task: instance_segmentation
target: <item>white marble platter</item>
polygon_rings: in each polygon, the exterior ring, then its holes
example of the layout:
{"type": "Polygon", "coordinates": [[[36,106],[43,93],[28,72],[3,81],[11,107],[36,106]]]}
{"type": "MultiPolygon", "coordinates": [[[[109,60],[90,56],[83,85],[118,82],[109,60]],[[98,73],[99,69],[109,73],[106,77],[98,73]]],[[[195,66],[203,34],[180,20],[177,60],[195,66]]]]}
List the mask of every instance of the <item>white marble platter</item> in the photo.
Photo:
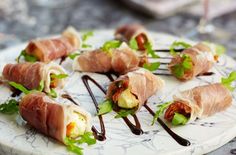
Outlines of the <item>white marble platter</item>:
{"type": "MultiPolygon", "coordinates": [[[[232,139],[236,136],[236,103],[234,99],[233,105],[225,111],[205,119],[195,121],[195,122],[184,126],[174,127],[169,124],[168,125],[174,132],[187,139],[191,142],[191,146],[185,147],[180,145],[157,123],[151,127],[152,116],[143,107],[137,115],[141,123],[144,134],[140,135],[134,135],[126,125],[122,119],[114,119],[115,113],[113,112],[104,116],[106,131],[106,141],[98,141],[96,145],[90,147],[84,146],[84,155],[134,155],[143,154],[147,155],[170,154],[204,154],[220,147],[232,139]]],[[[61,155],[70,154],[65,147],[52,139],[44,136],[27,125],[18,124],[19,115],[7,116],[0,113],[0,154],[3,155],[9,154],[14,155],[33,155],[37,154],[44,155],[61,155]]],[[[221,77],[226,75],[236,68],[236,62],[227,56],[222,56],[219,63],[216,64],[212,70],[215,74],[211,76],[204,76],[196,78],[193,80],[185,83],[181,82],[170,76],[160,76],[166,81],[166,85],[162,92],[159,92],[148,100],[148,103],[153,110],[156,110],[156,105],[162,102],[171,101],[172,95],[179,91],[185,90],[196,86],[210,83],[219,82],[221,77]]],[[[81,75],[88,74],[99,82],[105,88],[107,88],[109,81],[106,76],[98,74],[72,72],[72,60],[66,60],[62,65],[67,71],[70,76],[65,88],[61,93],[67,92],[87,110],[94,116],[93,123],[99,129],[99,123],[97,118],[95,108],[91,99],[81,79],[81,75]]],[[[6,63],[15,63],[15,59],[20,52],[27,44],[21,44],[21,45],[6,49],[0,52],[0,73],[6,63]]],[[[151,35],[154,39],[156,49],[167,49],[172,42],[181,39],[165,34],[152,32],[151,35]]],[[[108,31],[100,30],[94,32],[94,36],[89,39],[87,43],[99,47],[105,41],[113,38],[113,31],[108,31]]],[[[0,85],[0,104],[8,99],[11,93],[9,89],[0,85]]],[[[93,91],[96,95],[97,100],[102,101],[104,98],[104,94],[98,90],[95,86],[91,84],[93,91]]],[[[65,99],[57,99],[59,103],[64,103],[65,99]]],[[[235,91],[232,96],[235,100],[235,91]]],[[[166,54],[160,54],[161,56],[166,54]]]]}

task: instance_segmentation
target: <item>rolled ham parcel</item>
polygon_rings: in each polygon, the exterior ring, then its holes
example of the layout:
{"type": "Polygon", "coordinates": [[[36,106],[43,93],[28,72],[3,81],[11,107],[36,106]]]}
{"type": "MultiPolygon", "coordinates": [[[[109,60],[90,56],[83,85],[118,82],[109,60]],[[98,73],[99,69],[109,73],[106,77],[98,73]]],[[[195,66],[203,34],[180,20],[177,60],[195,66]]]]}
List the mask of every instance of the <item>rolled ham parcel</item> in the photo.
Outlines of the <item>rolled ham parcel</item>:
{"type": "Polygon", "coordinates": [[[79,33],[73,28],[71,26],[64,31],[60,37],[48,39],[37,40],[32,40],[27,46],[25,50],[26,54],[34,56],[39,60],[37,61],[48,62],[49,62],[56,59],[64,57],[68,55],[81,47],[81,41],[79,33]]]}
{"type": "Polygon", "coordinates": [[[198,44],[181,52],[181,54],[173,57],[168,67],[169,67],[169,69],[175,77],[175,68],[176,66],[181,64],[184,61],[182,56],[181,55],[185,55],[189,56],[191,60],[192,66],[190,69],[185,70],[183,76],[179,77],[176,76],[177,79],[184,81],[189,80],[197,76],[205,73],[209,71],[212,67],[215,62],[214,55],[210,48],[205,44],[201,43],[198,43],[198,44]]]}
{"type": "Polygon", "coordinates": [[[137,49],[140,50],[144,50],[146,49],[145,46],[148,42],[151,43],[153,42],[149,35],[148,35],[147,31],[142,25],[136,24],[126,24],[128,25],[123,25],[117,28],[115,32],[115,38],[119,40],[124,41],[128,43],[131,39],[135,39],[137,42],[139,48],[137,49]]]}
{"type": "Polygon", "coordinates": [[[137,111],[142,107],[147,99],[158,91],[164,86],[164,82],[161,78],[156,76],[146,69],[140,68],[140,69],[133,71],[121,76],[116,80],[110,84],[107,93],[107,98],[112,100],[114,104],[118,105],[118,107],[126,109],[134,109],[137,111]]]}
{"type": "Polygon", "coordinates": [[[125,44],[122,44],[119,48],[115,49],[111,49],[110,52],[106,52],[101,49],[99,49],[92,51],[85,52],[75,58],[73,65],[73,70],[78,71],[94,72],[105,73],[111,71],[118,73],[123,73],[128,72],[128,71],[138,67],[140,62],[140,60],[137,54],[130,48],[125,44]]]}
{"type": "Polygon", "coordinates": [[[190,119],[189,120],[189,121],[193,121],[197,118],[204,118],[225,110],[232,104],[232,99],[231,92],[223,85],[219,83],[215,83],[217,84],[212,84],[203,86],[199,86],[192,89],[181,92],[178,94],[174,96],[174,101],[167,109],[164,116],[166,120],[170,121],[174,118],[173,117],[176,112],[181,114],[190,119]]]}
{"type": "Polygon", "coordinates": [[[38,62],[34,63],[24,62],[26,63],[12,64],[6,64],[3,70],[3,76],[6,80],[18,83],[31,90],[39,88],[41,80],[44,84],[44,90],[47,94],[48,93],[53,89],[60,89],[64,87],[65,79],[55,79],[51,78],[51,75],[55,75],[64,74],[66,73],[64,69],[60,66],[54,63],[44,64],[46,63],[38,62]]]}
{"type": "Polygon", "coordinates": [[[50,98],[46,94],[39,92],[34,92],[23,97],[19,105],[20,114],[24,120],[38,131],[59,141],[63,143],[66,137],[72,138],[76,138],[81,135],[83,135],[86,131],[90,131],[91,127],[90,123],[91,121],[91,117],[89,113],[84,110],[80,107],[75,105],[67,105],[59,104],[50,98]]]}

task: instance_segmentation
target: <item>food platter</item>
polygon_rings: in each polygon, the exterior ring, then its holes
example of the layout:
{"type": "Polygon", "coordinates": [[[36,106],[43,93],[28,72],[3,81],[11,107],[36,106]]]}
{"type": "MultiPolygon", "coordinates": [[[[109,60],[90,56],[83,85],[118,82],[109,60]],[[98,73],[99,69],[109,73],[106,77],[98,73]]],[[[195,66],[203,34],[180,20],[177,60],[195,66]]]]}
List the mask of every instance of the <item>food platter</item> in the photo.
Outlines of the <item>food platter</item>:
{"type": "MultiPolygon", "coordinates": [[[[141,111],[136,114],[140,122],[144,134],[138,135],[133,134],[122,119],[114,119],[115,113],[113,112],[103,116],[106,132],[106,141],[97,141],[97,144],[92,146],[84,146],[84,154],[102,155],[119,154],[145,154],[149,155],[166,154],[203,154],[216,149],[228,142],[236,136],[236,103],[234,99],[232,106],[225,111],[214,115],[205,119],[199,120],[184,126],[174,127],[170,124],[166,123],[174,132],[190,141],[191,145],[186,147],[180,145],[157,123],[151,127],[152,117],[145,108],[141,108],[141,111]]],[[[44,154],[61,155],[69,153],[65,146],[39,133],[34,129],[24,123],[18,115],[9,116],[0,114],[0,154],[44,154]]],[[[152,110],[156,110],[156,105],[171,100],[173,95],[178,92],[200,85],[219,82],[221,77],[228,74],[236,68],[236,62],[224,54],[216,65],[215,64],[212,70],[215,74],[208,76],[201,76],[187,82],[180,82],[173,77],[169,76],[161,76],[165,81],[166,85],[163,90],[150,98],[148,103],[152,110]]],[[[92,124],[99,129],[99,121],[96,115],[96,110],[89,94],[81,78],[85,74],[95,79],[106,90],[110,81],[106,76],[100,74],[92,73],[72,72],[72,61],[67,59],[62,65],[70,76],[65,87],[60,93],[68,93],[83,107],[93,115],[93,119],[92,124]]],[[[22,44],[17,46],[6,49],[0,52],[0,67],[1,73],[5,64],[10,63],[14,63],[21,50],[25,48],[26,44],[22,44]]],[[[151,35],[155,43],[155,49],[168,49],[171,43],[176,40],[180,40],[180,38],[160,33],[152,32],[151,35]]],[[[100,47],[104,42],[113,38],[113,31],[109,30],[96,30],[93,37],[89,38],[88,43],[96,47],[100,47]]],[[[0,101],[2,103],[10,97],[11,92],[6,86],[0,85],[0,101]]],[[[92,90],[97,100],[102,101],[105,95],[94,85],[90,83],[92,90]]],[[[67,101],[62,98],[56,98],[61,104],[67,101]]],[[[232,96],[235,100],[235,91],[232,96]]],[[[190,43],[194,42],[186,40],[190,43]]],[[[164,55],[167,53],[160,53],[164,55]]]]}

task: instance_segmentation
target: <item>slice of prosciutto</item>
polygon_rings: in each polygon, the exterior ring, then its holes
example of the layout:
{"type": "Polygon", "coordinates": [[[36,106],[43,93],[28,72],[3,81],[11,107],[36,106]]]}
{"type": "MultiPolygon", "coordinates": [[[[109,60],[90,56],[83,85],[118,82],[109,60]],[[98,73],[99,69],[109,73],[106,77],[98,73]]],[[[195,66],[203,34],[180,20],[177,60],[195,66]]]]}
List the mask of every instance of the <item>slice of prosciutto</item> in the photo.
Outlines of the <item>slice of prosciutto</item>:
{"type": "Polygon", "coordinates": [[[142,25],[138,24],[125,24],[127,25],[123,25],[117,28],[115,32],[115,38],[119,40],[124,41],[128,43],[129,43],[130,40],[134,38],[137,42],[139,48],[137,49],[142,51],[146,49],[145,46],[148,42],[151,43],[153,42],[151,38],[148,34],[147,31],[142,25]]]}
{"type": "Polygon", "coordinates": [[[118,107],[126,109],[133,109],[137,112],[144,104],[147,99],[158,91],[162,89],[164,85],[164,82],[160,77],[156,76],[146,69],[141,68],[136,70],[135,70],[126,74],[121,76],[116,80],[109,85],[107,93],[107,99],[108,99],[112,100],[114,104],[118,105],[118,107]]]}
{"type": "Polygon", "coordinates": [[[75,105],[67,105],[59,104],[50,98],[46,94],[39,92],[34,92],[23,97],[19,105],[20,114],[24,120],[38,131],[59,141],[63,143],[66,137],[75,138],[79,136],[84,134],[84,132],[91,130],[91,124],[90,126],[91,118],[90,114],[80,107],[75,105]]]}
{"type": "Polygon", "coordinates": [[[164,118],[170,122],[173,118],[175,112],[179,113],[189,118],[189,122],[193,121],[197,118],[203,118],[208,117],[218,112],[220,112],[226,110],[232,103],[232,99],[231,92],[223,85],[219,83],[214,83],[216,84],[213,84],[201,86],[196,87],[192,89],[181,92],[178,94],[174,96],[174,102],[169,106],[165,112],[164,118]]]}
{"type": "Polygon", "coordinates": [[[25,50],[25,51],[27,54],[35,56],[38,60],[39,61],[45,62],[49,62],[56,59],[64,57],[73,52],[81,47],[81,41],[79,33],[72,27],[69,27],[64,31],[60,37],[48,39],[44,39],[38,40],[38,39],[30,41],[25,50]]]}
{"type": "Polygon", "coordinates": [[[174,71],[175,66],[180,64],[183,62],[183,58],[181,56],[179,56],[184,54],[190,57],[191,59],[192,66],[191,69],[186,70],[181,78],[176,76],[179,80],[184,81],[190,80],[198,75],[204,74],[210,70],[215,62],[213,51],[205,44],[203,43],[199,43],[194,46],[190,48],[184,50],[180,55],[177,55],[173,57],[168,67],[171,73],[175,76],[174,71]]]}
{"type": "Polygon", "coordinates": [[[101,49],[85,52],[75,58],[73,65],[73,70],[77,71],[94,72],[104,73],[112,71],[120,74],[128,72],[128,71],[138,67],[140,62],[140,60],[137,54],[130,48],[124,43],[119,48],[115,49],[111,49],[110,52],[106,52],[101,49]]]}
{"type": "Polygon", "coordinates": [[[66,74],[65,70],[60,66],[58,64],[52,63],[47,64],[40,62],[33,63],[25,62],[26,63],[12,64],[8,64],[4,66],[3,73],[2,73],[5,80],[12,81],[18,83],[31,90],[39,88],[41,80],[42,81],[44,82],[44,91],[48,94],[51,90],[51,88],[55,88],[59,89],[63,88],[65,83],[65,79],[58,79],[52,80],[51,75],[54,74],[56,75],[61,74],[66,74]]]}

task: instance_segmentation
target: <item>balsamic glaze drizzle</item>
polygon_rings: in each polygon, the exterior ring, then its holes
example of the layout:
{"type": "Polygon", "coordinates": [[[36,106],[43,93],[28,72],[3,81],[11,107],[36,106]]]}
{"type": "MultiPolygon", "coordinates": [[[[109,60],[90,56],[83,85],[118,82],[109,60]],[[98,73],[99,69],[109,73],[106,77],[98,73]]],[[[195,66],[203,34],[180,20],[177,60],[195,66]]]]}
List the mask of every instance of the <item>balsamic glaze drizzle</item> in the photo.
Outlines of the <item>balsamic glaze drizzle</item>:
{"type": "MultiPolygon", "coordinates": [[[[88,81],[90,81],[94,83],[104,94],[106,94],[106,90],[101,86],[93,79],[89,76],[87,75],[83,75],[82,78],[82,80],[90,95],[96,108],[97,113],[99,110],[97,101],[89,85],[88,81]]],[[[102,141],[104,141],[106,139],[105,134],[106,132],[104,123],[102,115],[98,115],[99,120],[100,124],[101,132],[98,131],[95,127],[96,126],[92,126],[92,130],[94,134],[94,136],[97,140],[102,141]]]]}
{"type": "MultiPolygon", "coordinates": [[[[165,132],[168,132],[171,137],[177,142],[181,145],[183,146],[187,146],[191,145],[190,141],[187,140],[181,137],[172,131],[160,118],[157,118],[158,123],[167,131],[165,132]]],[[[155,116],[155,114],[153,110],[146,104],[144,104],[144,107],[148,110],[151,115],[155,116]]]]}
{"type": "MultiPolygon", "coordinates": [[[[154,49],[155,52],[170,52],[170,49],[154,49]]],[[[181,52],[185,49],[174,49],[175,52],[181,52]]]]}
{"type": "Polygon", "coordinates": [[[75,101],[69,94],[62,94],[61,97],[67,99],[76,105],[81,105],[75,101]]]}
{"type": "Polygon", "coordinates": [[[61,57],[61,59],[59,63],[60,66],[64,61],[65,61],[67,57],[66,56],[62,56],[64,57],[61,57]]]}
{"type": "MultiPolygon", "coordinates": [[[[88,79],[89,80],[95,84],[104,94],[106,94],[106,90],[101,86],[93,79],[89,76],[88,75],[84,75],[83,77],[82,75],[82,79],[88,91],[91,96],[97,111],[97,113],[99,109],[98,108],[98,104],[88,83],[88,79]]],[[[143,133],[143,131],[142,131],[140,123],[136,115],[135,114],[131,116],[134,118],[135,124],[132,124],[130,120],[126,117],[124,117],[122,118],[130,129],[132,133],[137,134],[135,135],[139,135],[143,133]]],[[[114,81],[114,79],[111,74],[105,74],[108,78],[110,81],[114,81]]],[[[101,127],[102,126],[104,126],[104,123],[102,119],[102,116],[98,115],[100,116],[99,118],[101,127]]],[[[98,133],[95,127],[93,130],[95,133],[96,134],[98,133]]],[[[104,128],[104,138],[105,136],[105,126],[104,128]]],[[[117,112],[116,109],[115,111],[117,112]]],[[[103,134],[103,129],[102,132],[103,134]]],[[[102,127],[101,128],[102,130],[102,127]]]]}

